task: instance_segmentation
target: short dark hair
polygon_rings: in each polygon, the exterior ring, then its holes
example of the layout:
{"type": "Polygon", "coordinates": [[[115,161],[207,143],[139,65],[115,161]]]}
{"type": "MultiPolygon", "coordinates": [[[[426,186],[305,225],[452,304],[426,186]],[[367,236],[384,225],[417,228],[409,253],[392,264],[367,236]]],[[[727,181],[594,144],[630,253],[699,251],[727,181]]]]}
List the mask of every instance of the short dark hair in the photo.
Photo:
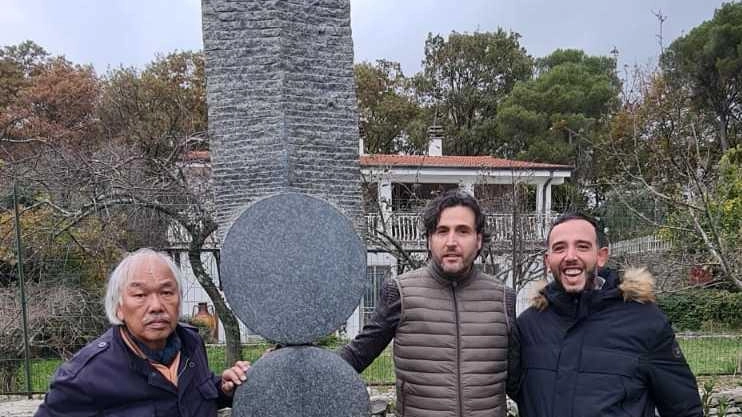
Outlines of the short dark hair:
{"type": "Polygon", "coordinates": [[[591,216],[581,212],[567,212],[556,218],[552,223],[546,238],[546,245],[548,249],[550,235],[553,229],[557,226],[563,223],[574,220],[582,220],[591,224],[595,232],[596,238],[596,243],[599,248],[607,246],[608,243],[599,225],[598,220],[591,216]]]}
{"type": "Polygon", "coordinates": [[[462,206],[470,208],[473,212],[475,217],[475,226],[476,232],[483,235],[483,241],[487,240],[489,236],[485,229],[485,219],[478,202],[473,196],[466,192],[458,189],[452,189],[441,194],[428,204],[423,213],[422,219],[427,239],[434,233],[438,225],[441,214],[445,209],[458,206],[462,206]]]}

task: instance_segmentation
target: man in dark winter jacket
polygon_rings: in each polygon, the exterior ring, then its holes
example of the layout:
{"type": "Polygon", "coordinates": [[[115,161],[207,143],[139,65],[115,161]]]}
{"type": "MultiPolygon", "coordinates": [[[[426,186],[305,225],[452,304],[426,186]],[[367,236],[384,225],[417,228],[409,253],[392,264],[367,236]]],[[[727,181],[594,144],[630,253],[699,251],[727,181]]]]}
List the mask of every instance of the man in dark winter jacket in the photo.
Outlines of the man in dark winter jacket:
{"type": "Polygon", "coordinates": [[[521,417],[654,417],[656,409],[661,417],[702,417],[702,409],[695,379],[689,368],[667,319],[655,303],[653,277],[645,270],[628,270],[620,281],[614,276],[601,277],[597,271],[607,263],[608,249],[599,244],[598,229],[594,220],[584,215],[572,214],[560,217],[553,225],[547,239],[546,268],[554,277],[554,281],[543,288],[533,300],[533,305],[519,316],[511,334],[508,394],[517,401],[521,417]]]}
{"type": "Polygon", "coordinates": [[[230,406],[234,388],[245,380],[249,363],[240,361],[217,377],[210,371],[203,342],[195,328],[178,323],[181,306],[181,282],[178,269],[167,256],[148,249],[140,249],[127,257],[119,264],[110,277],[105,298],[105,310],[112,327],[99,338],[83,348],[57,370],[44,401],[36,412],[36,417],[151,416],[182,417],[216,417],[218,407],[230,406]]]}
{"type": "Polygon", "coordinates": [[[403,417],[506,417],[505,385],[509,319],[514,315],[514,293],[500,283],[473,268],[474,261],[480,250],[484,236],[484,217],[476,200],[464,191],[448,191],[431,202],[426,209],[423,217],[431,260],[427,266],[385,281],[374,317],[351,343],[341,349],[340,355],[359,372],[366,368],[394,337],[394,360],[397,379],[397,412],[403,417]]]}

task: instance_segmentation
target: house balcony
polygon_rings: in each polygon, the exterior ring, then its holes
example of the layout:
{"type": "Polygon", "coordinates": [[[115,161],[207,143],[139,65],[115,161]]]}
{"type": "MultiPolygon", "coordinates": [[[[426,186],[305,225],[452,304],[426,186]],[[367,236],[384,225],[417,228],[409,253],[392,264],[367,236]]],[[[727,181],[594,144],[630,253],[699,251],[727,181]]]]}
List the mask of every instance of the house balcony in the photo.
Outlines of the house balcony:
{"type": "MultiPolygon", "coordinates": [[[[486,229],[491,235],[491,246],[495,249],[503,249],[512,247],[513,243],[518,240],[522,241],[527,248],[543,247],[547,232],[551,224],[558,214],[553,212],[544,213],[538,212],[518,214],[516,223],[519,233],[514,237],[514,215],[510,213],[493,213],[485,214],[486,229]]],[[[368,237],[378,236],[387,241],[391,239],[407,250],[426,250],[425,232],[420,213],[394,212],[386,216],[386,222],[382,222],[382,216],[377,213],[367,213],[366,217],[368,237]]],[[[370,246],[375,246],[379,239],[369,238],[370,246]]]]}

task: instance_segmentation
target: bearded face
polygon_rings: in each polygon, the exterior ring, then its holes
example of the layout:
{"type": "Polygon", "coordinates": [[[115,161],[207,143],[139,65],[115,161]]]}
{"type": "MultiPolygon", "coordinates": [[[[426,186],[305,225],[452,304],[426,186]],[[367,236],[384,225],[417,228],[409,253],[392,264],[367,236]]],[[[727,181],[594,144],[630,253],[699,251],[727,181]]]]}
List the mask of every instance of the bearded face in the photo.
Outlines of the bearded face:
{"type": "Polygon", "coordinates": [[[561,284],[565,291],[571,293],[577,293],[583,291],[590,277],[595,275],[597,268],[605,265],[608,255],[608,248],[599,248],[595,229],[592,224],[587,221],[579,219],[572,219],[554,226],[550,232],[547,252],[545,256],[545,266],[561,284]]]}

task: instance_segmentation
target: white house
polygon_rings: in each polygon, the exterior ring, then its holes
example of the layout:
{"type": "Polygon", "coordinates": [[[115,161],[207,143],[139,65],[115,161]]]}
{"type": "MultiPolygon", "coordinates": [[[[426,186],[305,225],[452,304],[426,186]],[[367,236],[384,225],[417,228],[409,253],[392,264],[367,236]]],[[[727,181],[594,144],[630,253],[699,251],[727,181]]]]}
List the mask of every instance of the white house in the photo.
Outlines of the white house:
{"type": "MultiPolygon", "coordinates": [[[[367,222],[367,266],[368,286],[359,306],[347,322],[345,331],[350,338],[354,336],[374,309],[380,283],[384,278],[395,275],[398,270],[398,259],[382,245],[377,244],[371,237],[376,230],[381,230],[415,256],[423,257],[427,254],[424,235],[418,216],[426,202],[443,190],[459,187],[478,198],[485,212],[487,226],[492,235],[493,247],[501,249],[503,254],[507,253],[512,237],[513,219],[517,217],[523,238],[533,248],[542,246],[548,225],[556,214],[552,210],[552,187],[562,184],[573,172],[570,166],[510,160],[486,156],[442,156],[440,138],[432,138],[427,155],[360,154],[360,163],[364,193],[365,214],[367,222]],[[525,200],[513,191],[517,188],[528,195],[534,195],[530,200],[525,200]],[[513,217],[513,200],[520,206],[519,216],[513,217]]],[[[186,276],[183,313],[190,314],[199,302],[211,302],[189,271],[187,255],[181,251],[178,256],[186,276]]],[[[215,250],[203,253],[205,263],[214,277],[218,280],[218,258],[215,250]]],[[[205,155],[200,155],[197,162],[200,169],[209,162],[205,155]]],[[[243,341],[250,337],[249,331],[243,328],[243,341]]],[[[177,252],[177,241],[172,249],[177,252]]],[[[220,328],[220,341],[224,334],[220,328]]]]}

